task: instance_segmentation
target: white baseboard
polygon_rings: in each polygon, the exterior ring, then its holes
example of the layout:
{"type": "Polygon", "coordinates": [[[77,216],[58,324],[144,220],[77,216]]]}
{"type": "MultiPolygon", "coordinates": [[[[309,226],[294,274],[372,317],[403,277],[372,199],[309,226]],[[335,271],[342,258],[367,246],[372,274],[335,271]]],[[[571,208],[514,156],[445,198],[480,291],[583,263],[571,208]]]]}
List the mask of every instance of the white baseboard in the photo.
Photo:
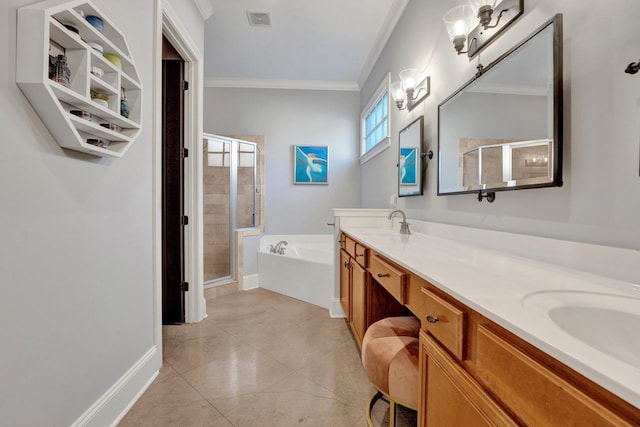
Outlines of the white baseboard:
{"type": "Polygon", "coordinates": [[[100,426],[110,426],[115,427],[122,419],[158,375],[162,363],[161,354],[155,345],[144,355],[102,396],[73,423],[71,427],[100,426]]]}
{"type": "Polygon", "coordinates": [[[243,290],[245,291],[258,288],[259,286],[259,275],[257,274],[247,276],[243,276],[243,290]]]}
{"type": "Polygon", "coordinates": [[[346,316],[340,302],[339,298],[333,298],[329,312],[331,318],[346,318],[346,316]]]}

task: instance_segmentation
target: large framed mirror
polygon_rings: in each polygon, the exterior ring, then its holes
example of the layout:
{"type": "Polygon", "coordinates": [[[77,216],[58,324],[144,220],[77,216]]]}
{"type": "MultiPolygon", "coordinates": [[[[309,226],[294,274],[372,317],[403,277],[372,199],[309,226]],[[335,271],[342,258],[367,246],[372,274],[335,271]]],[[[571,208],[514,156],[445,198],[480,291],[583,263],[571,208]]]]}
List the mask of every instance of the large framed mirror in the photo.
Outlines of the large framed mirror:
{"type": "Polygon", "coordinates": [[[423,139],[424,115],[420,117],[407,126],[399,132],[398,173],[398,197],[417,196],[423,194],[423,139]]]}
{"type": "Polygon", "coordinates": [[[488,66],[480,69],[476,76],[438,106],[438,195],[477,193],[480,201],[484,195],[492,202],[497,191],[556,186],[562,186],[562,16],[558,14],[523,41],[488,66]]]}

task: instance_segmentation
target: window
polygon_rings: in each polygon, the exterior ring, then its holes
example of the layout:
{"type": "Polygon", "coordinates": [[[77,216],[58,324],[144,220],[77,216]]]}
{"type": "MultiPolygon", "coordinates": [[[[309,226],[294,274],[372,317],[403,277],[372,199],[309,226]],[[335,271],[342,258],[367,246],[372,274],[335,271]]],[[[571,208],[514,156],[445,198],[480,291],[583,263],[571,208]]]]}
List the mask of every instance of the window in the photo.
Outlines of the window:
{"type": "Polygon", "coordinates": [[[386,76],[374,94],[361,116],[361,163],[366,162],[390,146],[389,129],[389,75],[386,76]]]}

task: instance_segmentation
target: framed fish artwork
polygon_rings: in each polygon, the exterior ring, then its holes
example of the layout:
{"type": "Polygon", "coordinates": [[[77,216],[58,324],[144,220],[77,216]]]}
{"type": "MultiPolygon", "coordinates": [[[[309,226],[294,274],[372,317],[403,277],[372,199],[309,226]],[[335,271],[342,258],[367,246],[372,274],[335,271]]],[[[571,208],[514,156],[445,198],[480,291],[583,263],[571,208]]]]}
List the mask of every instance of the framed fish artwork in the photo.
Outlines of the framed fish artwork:
{"type": "Polygon", "coordinates": [[[295,145],[293,148],[293,162],[294,184],[315,184],[328,185],[328,168],[329,164],[328,151],[328,146],[301,146],[295,145]]]}

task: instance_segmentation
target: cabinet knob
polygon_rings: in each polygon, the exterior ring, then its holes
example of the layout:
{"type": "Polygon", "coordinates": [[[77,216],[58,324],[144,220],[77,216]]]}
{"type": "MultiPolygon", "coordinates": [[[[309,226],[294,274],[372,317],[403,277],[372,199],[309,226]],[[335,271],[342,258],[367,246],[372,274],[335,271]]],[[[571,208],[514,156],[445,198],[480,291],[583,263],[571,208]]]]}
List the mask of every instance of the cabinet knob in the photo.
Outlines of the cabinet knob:
{"type": "Polygon", "coordinates": [[[345,261],[344,263],[344,267],[347,269],[351,268],[350,267],[350,264],[349,263],[345,261]]]}
{"type": "Polygon", "coordinates": [[[440,322],[439,321],[438,317],[430,315],[427,315],[426,318],[426,320],[430,323],[434,324],[438,322],[440,322]]]}
{"type": "Polygon", "coordinates": [[[359,257],[364,256],[364,254],[356,254],[355,257],[359,257]]]}
{"type": "Polygon", "coordinates": [[[390,277],[390,274],[386,273],[387,274],[378,273],[377,276],[378,278],[389,277],[390,277]]]}

